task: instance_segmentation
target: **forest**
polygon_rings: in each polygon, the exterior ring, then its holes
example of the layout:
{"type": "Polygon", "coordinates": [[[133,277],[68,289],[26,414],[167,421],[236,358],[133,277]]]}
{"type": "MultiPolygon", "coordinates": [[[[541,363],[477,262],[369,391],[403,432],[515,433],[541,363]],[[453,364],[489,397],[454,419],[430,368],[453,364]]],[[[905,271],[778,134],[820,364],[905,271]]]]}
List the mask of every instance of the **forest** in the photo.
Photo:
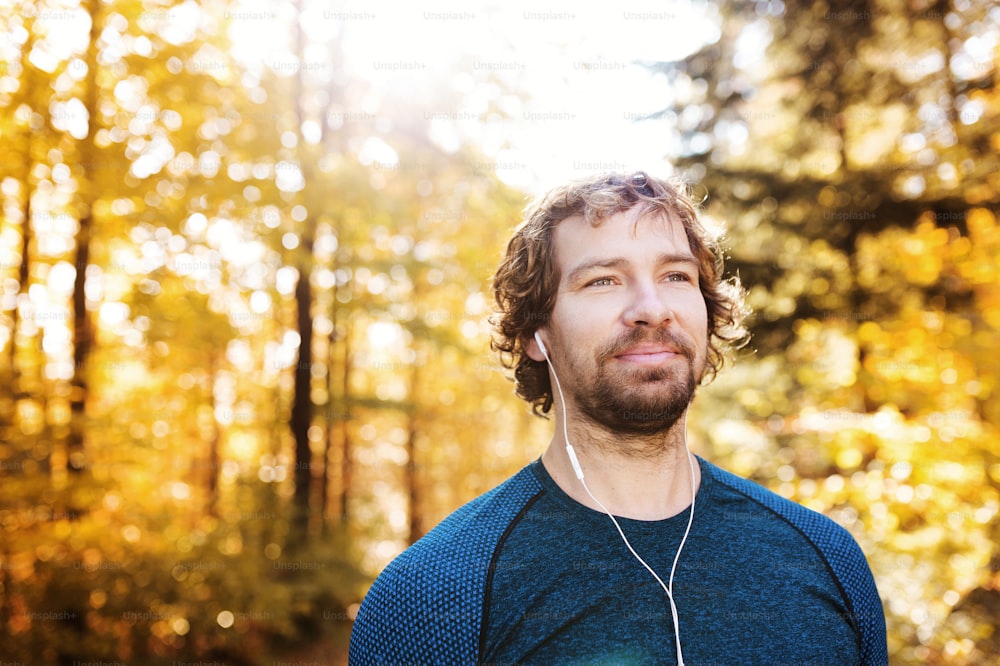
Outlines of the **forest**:
{"type": "Polygon", "coordinates": [[[388,1],[375,5],[173,0],[5,0],[0,9],[0,664],[344,664],[352,619],[371,581],[391,559],[460,505],[498,484],[543,452],[553,427],[516,399],[508,374],[490,348],[491,276],[538,178],[512,149],[522,125],[536,144],[555,128],[577,131],[577,114],[550,106],[533,73],[563,66],[596,88],[641,73],[654,103],[640,108],[609,94],[605,111],[641,129],[661,159],[646,169],[690,182],[707,224],[725,229],[727,270],[747,286],[752,340],[696,398],[688,426],[695,453],[831,517],[851,531],[868,557],[885,605],[891,664],[993,664],[1000,653],[1000,151],[1000,8],[985,0],[845,0],[841,2],[701,0],[593,8],[564,4],[565,16],[493,3],[423,10],[388,1]],[[558,30],[675,35],[683,7],[693,7],[713,26],[702,44],[675,58],[657,58],[654,49],[620,60],[558,51],[558,30]],[[469,26],[499,21],[515,56],[492,60],[470,51],[469,26]],[[411,44],[412,57],[359,60],[372,39],[411,44]],[[439,35],[455,37],[446,67],[420,55],[446,52],[439,35]]]}

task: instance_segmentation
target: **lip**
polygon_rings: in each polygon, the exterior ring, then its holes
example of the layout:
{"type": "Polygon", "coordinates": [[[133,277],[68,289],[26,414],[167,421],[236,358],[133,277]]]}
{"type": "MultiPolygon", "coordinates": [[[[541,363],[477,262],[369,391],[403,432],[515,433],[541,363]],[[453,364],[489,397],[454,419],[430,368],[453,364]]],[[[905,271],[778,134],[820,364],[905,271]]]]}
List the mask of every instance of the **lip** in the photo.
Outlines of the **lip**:
{"type": "Polygon", "coordinates": [[[628,349],[615,356],[620,360],[637,363],[658,363],[681,355],[680,351],[674,347],[665,345],[639,345],[628,349]]]}

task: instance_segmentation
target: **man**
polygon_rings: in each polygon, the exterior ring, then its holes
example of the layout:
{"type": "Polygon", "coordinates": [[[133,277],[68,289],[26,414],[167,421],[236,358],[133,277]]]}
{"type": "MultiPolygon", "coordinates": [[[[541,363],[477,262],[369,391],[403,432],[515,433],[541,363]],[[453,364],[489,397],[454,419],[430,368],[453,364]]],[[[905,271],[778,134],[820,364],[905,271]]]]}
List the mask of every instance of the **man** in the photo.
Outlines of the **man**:
{"type": "Polygon", "coordinates": [[[701,224],[690,200],[671,184],[640,173],[633,176],[607,175],[554,190],[533,205],[511,241],[493,283],[498,307],[494,345],[514,372],[517,393],[540,414],[555,408],[556,428],[543,456],[496,489],[462,507],[391,563],[373,584],[356,617],[350,650],[350,664],[886,664],[887,654],[883,611],[868,564],[851,535],[831,520],[724,471],[688,452],[684,418],[698,384],[721,368],[724,346],[741,338],[742,293],[734,283],[723,281],[720,249],[701,224]]]}

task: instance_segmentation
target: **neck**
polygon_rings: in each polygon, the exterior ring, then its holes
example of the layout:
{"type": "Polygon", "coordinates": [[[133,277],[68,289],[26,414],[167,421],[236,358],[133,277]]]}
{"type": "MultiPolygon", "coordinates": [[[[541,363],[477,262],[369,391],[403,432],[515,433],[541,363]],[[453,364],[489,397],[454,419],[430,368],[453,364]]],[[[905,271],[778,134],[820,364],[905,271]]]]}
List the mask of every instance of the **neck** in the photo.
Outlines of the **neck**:
{"type": "MultiPolygon", "coordinates": [[[[639,520],[661,520],[679,514],[691,504],[692,486],[696,492],[700,482],[700,470],[686,447],[685,420],[683,415],[668,431],[652,436],[624,436],[607,432],[592,424],[568,423],[569,437],[580,463],[589,491],[614,515],[639,520]],[[694,464],[694,479],[690,468],[694,464]]],[[[576,475],[568,457],[561,421],[556,428],[556,433],[542,457],[542,463],[557,485],[574,500],[594,510],[603,511],[590,495],[576,475]]]]}

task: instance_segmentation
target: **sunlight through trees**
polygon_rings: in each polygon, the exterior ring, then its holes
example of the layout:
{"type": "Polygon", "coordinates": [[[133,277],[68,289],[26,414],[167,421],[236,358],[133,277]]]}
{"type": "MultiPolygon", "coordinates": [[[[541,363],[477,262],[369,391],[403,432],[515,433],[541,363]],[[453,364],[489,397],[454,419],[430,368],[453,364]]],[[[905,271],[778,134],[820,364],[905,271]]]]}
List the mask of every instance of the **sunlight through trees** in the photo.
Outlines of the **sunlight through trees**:
{"type": "Polygon", "coordinates": [[[696,452],[833,518],[852,531],[868,556],[886,605],[892,663],[985,664],[1000,651],[1000,466],[997,340],[1000,329],[1000,93],[1000,12],[986,2],[712,2],[618,9],[577,7],[556,19],[530,9],[475,6],[466,20],[391,6],[330,8],[309,3],[85,1],[0,3],[0,531],[0,657],[28,664],[87,662],[268,664],[288,657],[344,663],[352,615],[378,569],[459,505],[502,481],[541,452],[551,425],[529,415],[489,349],[490,277],[528,196],[540,188],[539,164],[565,174],[631,165],[632,156],[610,164],[587,145],[639,144],[663,158],[648,170],[679,175],[694,183],[708,221],[727,229],[728,269],[749,287],[753,340],[697,399],[690,426],[696,452]],[[693,28],[668,54],[651,40],[681,21],[693,28]],[[630,129],[594,131],[613,115],[630,129]],[[482,33],[511,50],[487,52],[482,33]],[[582,108],[597,90],[605,106],[582,108]]]}

